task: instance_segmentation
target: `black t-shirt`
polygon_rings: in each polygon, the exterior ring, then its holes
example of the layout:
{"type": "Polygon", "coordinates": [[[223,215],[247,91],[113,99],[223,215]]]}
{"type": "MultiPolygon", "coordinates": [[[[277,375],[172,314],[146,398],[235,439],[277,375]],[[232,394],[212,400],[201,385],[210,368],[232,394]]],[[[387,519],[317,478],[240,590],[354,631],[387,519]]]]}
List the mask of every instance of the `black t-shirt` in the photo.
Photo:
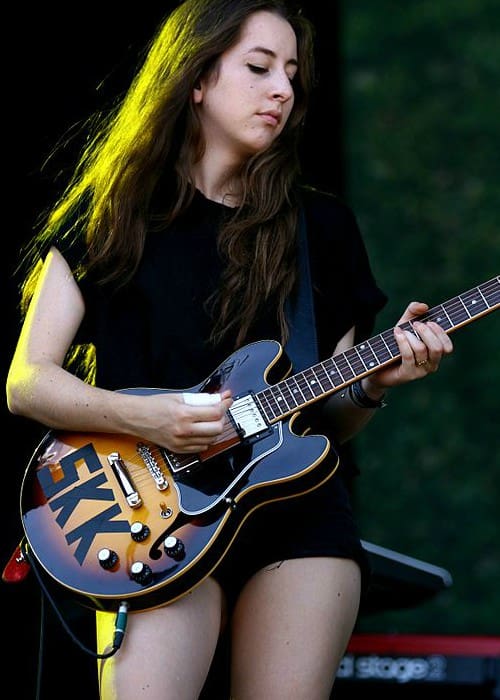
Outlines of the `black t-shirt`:
{"type": "MultiPolygon", "coordinates": [[[[216,229],[227,210],[225,206],[207,199],[198,191],[189,209],[166,230],[149,233],[140,265],[131,283],[116,292],[94,284],[91,277],[84,279],[80,286],[86,303],[86,316],[78,335],[78,341],[94,343],[97,354],[97,386],[114,389],[141,386],[182,389],[199,383],[232,352],[234,339],[230,337],[215,349],[208,341],[212,323],[205,303],[218,285],[222,264],[216,248],[216,229]]],[[[319,360],[330,358],[339,339],[354,325],[357,329],[357,341],[365,339],[372,330],[376,314],[386,302],[386,297],[375,282],[357,223],[350,209],[334,196],[307,188],[303,193],[314,297],[319,360]]],[[[280,338],[278,328],[271,309],[253,327],[249,341],[280,338]]],[[[62,252],[72,268],[76,268],[81,256],[82,246],[77,243],[72,246],[62,245],[62,252]]]]}

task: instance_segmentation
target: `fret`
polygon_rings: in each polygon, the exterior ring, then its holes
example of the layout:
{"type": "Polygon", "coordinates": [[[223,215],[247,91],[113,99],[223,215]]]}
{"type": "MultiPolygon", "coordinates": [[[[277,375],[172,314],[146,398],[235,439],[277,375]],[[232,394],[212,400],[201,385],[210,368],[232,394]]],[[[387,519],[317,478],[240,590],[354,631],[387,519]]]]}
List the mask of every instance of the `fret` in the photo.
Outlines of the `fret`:
{"type": "Polygon", "coordinates": [[[490,308],[500,303],[500,278],[497,278],[489,283],[482,285],[481,288],[488,302],[487,302],[490,308]]]}
{"type": "Polygon", "coordinates": [[[272,398],[271,398],[270,402],[277,417],[281,415],[287,411],[283,411],[283,404],[282,406],[283,397],[279,389],[279,385],[273,385],[269,390],[272,398]]]}
{"type": "Polygon", "coordinates": [[[278,414],[276,412],[274,403],[275,402],[271,403],[272,395],[270,389],[266,389],[258,394],[263,404],[265,403],[265,412],[268,419],[269,420],[276,418],[278,414]]]}
{"type": "Polygon", "coordinates": [[[293,386],[295,383],[295,381],[291,382],[288,378],[280,383],[280,388],[290,408],[295,407],[299,407],[298,394],[299,394],[298,389],[293,390],[293,386]]]}
{"type": "Polygon", "coordinates": [[[400,354],[398,345],[394,336],[394,329],[388,329],[382,333],[380,337],[383,339],[390,354],[393,359],[400,356],[400,354]]]}
{"type": "MultiPolygon", "coordinates": [[[[410,332],[419,339],[420,339],[420,337],[418,333],[413,324],[414,320],[422,320],[422,316],[418,319],[414,319],[406,322],[400,325],[400,329],[401,328],[406,331],[410,332]]],[[[399,353],[399,348],[398,351],[399,353]]]]}
{"type": "Polygon", "coordinates": [[[348,363],[344,353],[335,357],[336,365],[337,365],[337,369],[344,382],[352,379],[356,376],[351,369],[348,363]]]}
{"type": "Polygon", "coordinates": [[[341,387],[344,383],[344,379],[341,374],[335,361],[332,357],[323,362],[323,366],[333,387],[341,387]]]}
{"type": "Polygon", "coordinates": [[[385,339],[383,334],[379,334],[374,340],[372,344],[377,345],[378,350],[377,351],[377,356],[379,356],[384,363],[394,357],[385,339]]]}
{"type": "Polygon", "coordinates": [[[476,315],[484,312],[488,307],[486,300],[478,288],[477,292],[470,292],[463,295],[463,302],[466,307],[468,311],[470,316],[476,316],[476,315]]]}
{"type": "Polygon", "coordinates": [[[254,395],[254,399],[260,408],[261,412],[265,417],[268,422],[271,422],[273,417],[274,416],[270,415],[266,407],[267,402],[263,396],[263,392],[259,392],[254,395]]]}
{"type": "Polygon", "coordinates": [[[431,320],[437,323],[442,328],[446,331],[453,327],[453,321],[447,313],[446,308],[442,305],[431,310],[426,316],[425,320],[431,320]]]}
{"type": "Polygon", "coordinates": [[[315,397],[324,394],[323,388],[318,380],[317,376],[314,371],[314,367],[306,370],[303,373],[308,383],[309,388],[315,397]]]}
{"type": "Polygon", "coordinates": [[[282,415],[288,413],[292,406],[288,402],[284,394],[282,389],[283,383],[281,382],[273,386],[275,390],[274,394],[278,405],[280,408],[280,412],[282,415]]]}
{"type": "MultiPolygon", "coordinates": [[[[371,350],[378,361],[379,365],[393,359],[393,356],[390,351],[382,335],[379,335],[365,343],[371,350]]],[[[368,360],[368,368],[372,369],[377,365],[372,364],[372,360],[368,360]]]]}
{"type": "Polygon", "coordinates": [[[268,401],[271,409],[275,417],[281,415],[281,411],[279,406],[276,400],[274,392],[274,385],[268,389],[267,394],[268,401]]]}
{"type": "Polygon", "coordinates": [[[309,401],[315,398],[315,393],[311,387],[306,374],[307,370],[300,373],[301,379],[300,384],[305,397],[309,401]]]}
{"type": "MultiPolygon", "coordinates": [[[[376,338],[374,338],[371,344],[367,342],[360,343],[357,347],[358,351],[362,359],[364,367],[368,370],[375,368],[383,361],[377,349],[376,338]]],[[[381,352],[385,351],[383,345],[381,348],[381,352]]]]}
{"type": "Polygon", "coordinates": [[[325,392],[335,388],[335,384],[333,383],[332,379],[329,375],[325,365],[327,363],[321,363],[315,366],[317,376],[324,389],[325,392]]]}
{"type": "Polygon", "coordinates": [[[446,306],[448,315],[452,321],[454,326],[457,326],[465,321],[470,319],[470,315],[468,311],[461,298],[457,296],[456,302],[446,306]]]}
{"type": "Polygon", "coordinates": [[[301,402],[297,404],[298,406],[305,403],[305,397],[303,393],[299,383],[297,380],[296,376],[292,376],[286,380],[289,386],[291,391],[294,395],[297,398],[301,397],[301,402]]]}
{"type": "Polygon", "coordinates": [[[344,354],[349,364],[349,366],[353,372],[355,376],[358,376],[364,372],[366,368],[359,355],[355,346],[346,351],[344,354]]]}

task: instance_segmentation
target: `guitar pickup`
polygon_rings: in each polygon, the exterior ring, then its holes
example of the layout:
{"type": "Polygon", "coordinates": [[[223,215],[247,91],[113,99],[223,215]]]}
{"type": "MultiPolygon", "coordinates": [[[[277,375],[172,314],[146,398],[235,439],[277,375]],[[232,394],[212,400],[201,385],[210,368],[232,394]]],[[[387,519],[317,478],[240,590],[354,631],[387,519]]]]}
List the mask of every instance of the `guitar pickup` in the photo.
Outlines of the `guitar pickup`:
{"type": "Polygon", "coordinates": [[[265,431],[269,431],[269,426],[259,409],[252,394],[247,394],[239,398],[236,398],[227,412],[231,419],[240,438],[245,440],[255,436],[259,436],[265,431]]]}
{"type": "Polygon", "coordinates": [[[136,488],[128,470],[125,464],[121,458],[118,452],[112,452],[107,458],[110,466],[120,486],[128,504],[132,508],[139,508],[142,504],[142,500],[136,488]]]}

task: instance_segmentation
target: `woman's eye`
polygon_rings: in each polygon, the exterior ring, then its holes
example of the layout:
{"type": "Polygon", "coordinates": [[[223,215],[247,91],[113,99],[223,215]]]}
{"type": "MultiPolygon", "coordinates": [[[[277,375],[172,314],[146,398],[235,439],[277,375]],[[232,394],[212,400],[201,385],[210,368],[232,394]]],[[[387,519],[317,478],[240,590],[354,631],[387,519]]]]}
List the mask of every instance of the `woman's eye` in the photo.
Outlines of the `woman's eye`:
{"type": "Polygon", "coordinates": [[[268,69],[264,67],[252,64],[247,64],[250,70],[251,71],[257,74],[264,74],[266,73],[268,69]]]}

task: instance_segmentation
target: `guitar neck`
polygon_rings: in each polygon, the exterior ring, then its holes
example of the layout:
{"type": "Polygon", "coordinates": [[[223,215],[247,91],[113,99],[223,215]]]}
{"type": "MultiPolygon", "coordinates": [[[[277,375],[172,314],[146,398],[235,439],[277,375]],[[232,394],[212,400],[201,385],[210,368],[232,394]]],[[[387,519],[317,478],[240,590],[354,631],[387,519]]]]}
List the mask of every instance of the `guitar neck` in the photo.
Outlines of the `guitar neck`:
{"type": "MultiPolygon", "coordinates": [[[[379,334],[354,346],[347,350],[283,380],[257,393],[255,397],[268,421],[272,423],[296,411],[344,388],[355,381],[397,360],[400,356],[399,349],[394,337],[394,328],[390,328],[379,334]]],[[[401,328],[418,336],[413,324],[414,320],[435,322],[448,334],[499,308],[500,304],[500,277],[497,276],[486,282],[435,307],[413,320],[400,324],[401,328]]]]}

